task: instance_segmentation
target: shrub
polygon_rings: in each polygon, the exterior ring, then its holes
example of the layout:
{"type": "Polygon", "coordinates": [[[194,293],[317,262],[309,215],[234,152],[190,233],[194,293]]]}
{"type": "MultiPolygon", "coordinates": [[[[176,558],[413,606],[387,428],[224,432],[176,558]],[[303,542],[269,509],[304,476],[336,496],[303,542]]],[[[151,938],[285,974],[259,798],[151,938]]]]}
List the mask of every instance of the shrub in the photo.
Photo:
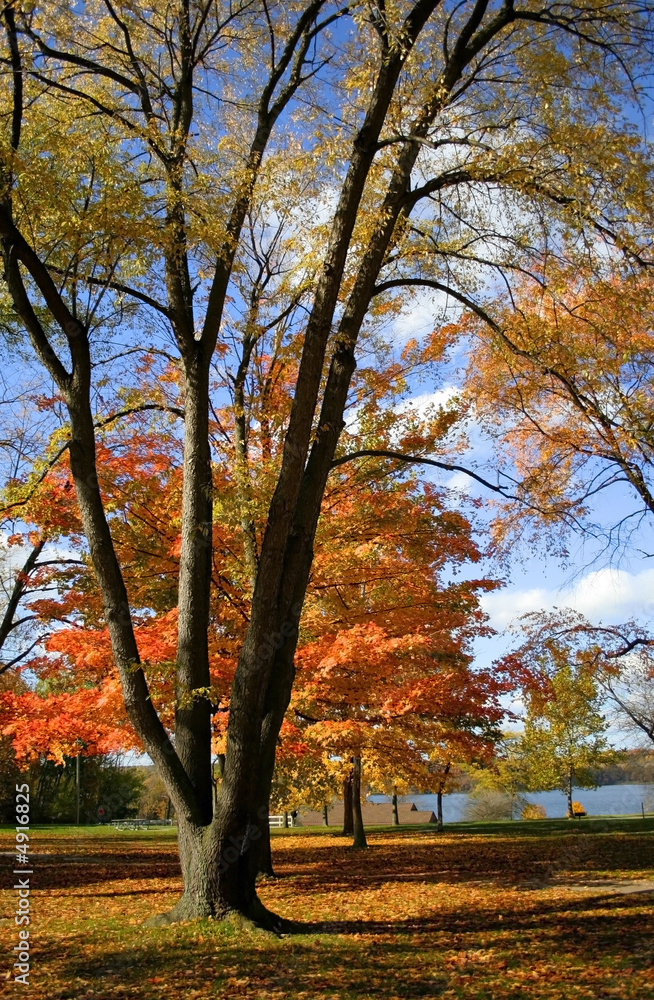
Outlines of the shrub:
{"type": "Polygon", "coordinates": [[[547,814],[545,807],[539,804],[529,803],[523,808],[521,815],[521,820],[532,820],[545,819],[547,814]]]}
{"type": "MultiPolygon", "coordinates": [[[[572,817],[577,817],[586,816],[587,814],[582,804],[576,801],[572,802],[572,817]]],[[[567,815],[570,819],[570,812],[568,811],[567,815]]]]}
{"type": "Polygon", "coordinates": [[[496,821],[513,819],[514,815],[524,803],[524,799],[520,797],[513,799],[507,794],[497,791],[478,790],[471,794],[465,807],[464,814],[464,819],[468,821],[496,821]]]}

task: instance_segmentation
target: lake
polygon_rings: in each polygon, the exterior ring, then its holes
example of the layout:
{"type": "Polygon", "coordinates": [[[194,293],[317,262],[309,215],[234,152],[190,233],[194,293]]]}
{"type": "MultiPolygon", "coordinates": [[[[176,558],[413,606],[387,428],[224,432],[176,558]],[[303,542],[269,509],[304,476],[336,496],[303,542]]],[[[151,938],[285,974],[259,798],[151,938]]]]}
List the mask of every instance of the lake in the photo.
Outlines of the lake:
{"type": "MultiPolygon", "coordinates": [[[[581,803],[588,815],[624,815],[641,813],[641,804],[644,804],[646,813],[654,814],[654,785],[630,784],[600,786],[595,789],[574,789],[573,800],[581,803]]],[[[558,791],[546,791],[535,793],[527,793],[523,796],[527,801],[544,806],[548,818],[564,818],[566,813],[567,803],[565,794],[558,791]]],[[[445,823],[459,822],[462,818],[469,795],[461,793],[453,793],[443,796],[443,818],[445,823]]],[[[432,794],[400,796],[398,801],[415,803],[418,810],[437,811],[437,796],[432,794]]],[[[390,801],[388,796],[372,795],[370,800],[376,802],[390,801]]]]}

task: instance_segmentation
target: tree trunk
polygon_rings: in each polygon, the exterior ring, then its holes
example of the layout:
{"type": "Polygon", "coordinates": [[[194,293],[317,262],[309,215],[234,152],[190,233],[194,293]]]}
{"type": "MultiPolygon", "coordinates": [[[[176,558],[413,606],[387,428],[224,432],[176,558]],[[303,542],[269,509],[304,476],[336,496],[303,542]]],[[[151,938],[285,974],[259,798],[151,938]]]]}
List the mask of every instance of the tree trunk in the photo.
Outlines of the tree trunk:
{"type": "Polygon", "coordinates": [[[353,777],[352,772],[343,780],[343,800],[344,804],[343,835],[352,835],[354,830],[353,819],[353,808],[352,791],[353,777]]]}
{"type": "Polygon", "coordinates": [[[361,806],[361,757],[353,757],[352,788],[353,836],[353,848],[358,849],[363,849],[368,847],[363,822],[361,806]]]}
{"type": "Polygon", "coordinates": [[[288,829],[289,825],[289,815],[287,811],[283,811],[283,827],[288,829]]]}
{"type": "Polygon", "coordinates": [[[396,791],[394,790],[392,797],[393,824],[394,825],[399,825],[398,802],[398,797],[396,791]]]}
{"type": "Polygon", "coordinates": [[[451,767],[451,761],[448,761],[443,770],[442,780],[440,781],[437,793],[437,831],[442,833],[443,829],[442,799],[447,777],[449,774],[451,767]]]}
{"type": "Polygon", "coordinates": [[[259,874],[272,878],[276,878],[272,860],[270,825],[269,823],[261,823],[261,836],[259,848],[259,874]]]}
{"type": "Polygon", "coordinates": [[[325,826],[329,826],[328,810],[329,806],[325,805],[323,807],[323,825],[325,826]]]}
{"type": "Polygon", "coordinates": [[[573,802],[572,798],[573,780],[572,769],[570,769],[568,774],[567,789],[567,798],[568,818],[574,818],[573,802]]]}
{"type": "Polygon", "coordinates": [[[261,927],[280,933],[287,923],[269,912],[257,897],[252,870],[259,865],[263,852],[260,848],[268,822],[266,815],[256,825],[252,824],[244,838],[233,837],[226,844],[223,832],[224,824],[215,819],[209,826],[199,827],[180,817],[178,821],[178,842],[184,885],[183,894],[172,910],[154,917],[147,921],[148,926],[160,926],[175,922],[206,917],[223,918],[232,913],[237,913],[261,927]]]}

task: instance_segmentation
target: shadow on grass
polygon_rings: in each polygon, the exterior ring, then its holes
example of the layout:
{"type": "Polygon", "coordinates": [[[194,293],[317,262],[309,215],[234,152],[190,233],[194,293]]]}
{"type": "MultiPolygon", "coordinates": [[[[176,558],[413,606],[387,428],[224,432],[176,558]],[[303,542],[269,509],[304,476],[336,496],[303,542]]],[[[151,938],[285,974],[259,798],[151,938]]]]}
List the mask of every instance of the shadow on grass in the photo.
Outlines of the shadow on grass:
{"type": "MultiPolygon", "coordinates": [[[[572,878],[578,880],[597,871],[638,871],[640,876],[654,877],[654,853],[649,835],[633,835],[630,827],[617,836],[574,826],[566,828],[566,837],[558,833],[529,840],[528,851],[524,839],[498,833],[489,839],[473,836],[449,838],[397,834],[390,843],[386,835],[371,833],[369,851],[352,851],[345,840],[327,845],[321,837],[299,849],[292,838],[274,841],[274,864],[284,883],[291,885],[298,894],[322,884],[325,890],[350,893],[388,883],[485,884],[531,888],[572,878]]],[[[128,841],[122,847],[111,841],[108,850],[98,851],[96,843],[70,841],[40,843],[53,853],[34,855],[34,885],[39,889],[66,889],[99,886],[95,895],[103,896],[102,883],[130,880],[141,886],[118,892],[122,895],[140,894],[148,880],[172,880],[171,890],[179,887],[180,865],[175,842],[128,841]]]]}
{"type": "MultiPolygon", "coordinates": [[[[421,920],[332,921],[303,924],[296,934],[280,940],[250,932],[236,933],[206,921],[160,932],[147,932],[124,943],[122,950],[111,950],[85,960],[68,956],[59,980],[70,985],[49,993],[50,1000],[80,1000],[117,995],[152,1000],[172,996],[284,998],[336,996],[350,1000],[438,995],[453,986],[472,979],[475,989],[456,996],[503,997],[511,1000],[554,995],[532,984],[526,995],[521,984],[508,978],[556,955],[566,958],[559,974],[561,985],[575,982],[582,967],[590,984],[599,955],[609,977],[628,964],[631,976],[651,967],[651,906],[643,899],[611,898],[532,906],[502,914],[483,908],[454,912],[436,912],[421,920]],[[93,983],[102,984],[96,994],[93,983]]],[[[53,958],[45,948],[40,962],[53,958]]]]}
{"type": "MultiPolygon", "coordinates": [[[[130,880],[141,883],[141,887],[133,889],[133,894],[141,894],[143,880],[181,878],[181,870],[176,848],[173,844],[169,857],[159,849],[149,854],[135,852],[131,855],[124,853],[104,852],[96,854],[89,852],[77,854],[60,852],[40,856],[36,851],[32,856],[32,883],[35,889],[42,890],[81,888],[98,885],[107,882],[130,880]]],[[[103,896],[102,890],[92,895],[103,896]]]]}
{"type": "Polygon", "coordinates": [[[397,839],[391,844],[370,838],[370,850],[355,853],[343,844],[330,845],[329,849],[307,847],[298,858],[291,843],[276,846],[275,863],[281,872],[288,870],[299,891],[317,880],[327,888],[344,892],[356,891],[365,886],[371,888],[388,882],[441,884],[480,883],[502,886],[543,886],[570,876],[578,879],[591,872],[632,870],[641,873],[639,877],[654,875],[654,854],[649,836],[579,835],[569,833],[565,838],[560,836],[530,840],[527,849],[524,842],[510,837],[495,837],[487,843],[470,837],[445,840],[434,838],[397,839]],[[383,864],[378,860],[383,852],[383,864]]]}

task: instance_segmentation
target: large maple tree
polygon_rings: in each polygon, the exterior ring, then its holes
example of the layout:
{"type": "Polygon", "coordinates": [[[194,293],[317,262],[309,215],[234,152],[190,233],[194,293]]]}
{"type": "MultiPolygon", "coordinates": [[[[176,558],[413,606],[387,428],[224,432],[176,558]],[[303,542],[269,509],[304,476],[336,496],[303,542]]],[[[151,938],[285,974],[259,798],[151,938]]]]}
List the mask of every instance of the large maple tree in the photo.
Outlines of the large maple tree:
{"type": "MultiPolygon", "coordinates": [[[[467,301],[484,282],[478,268],[522,269],[560,227],[595,234],[598,215],[605,239],[621,246],[635,238],[632,215],[622,209],[620,180],[642,155],[626,132],[619,106],[650,55],[647,7],[630,1],[609,8],[592,0],[551,8],[529,0],[377,3],[318,0],[228,3],[190,0],[154,8],[119,2],[21,4],[18,0],[2,8],[8,75],[4,75],[0,233],[4,257],[8,340],[22,352],[25,332],[60,401],[64,425],[62,437],[127,713],[176,805],[185,894],[168,919],[240,912],[268,925],[273,921],[256,896],[259,834],[265,820],[277,739],[291,696],[299,621],[311,568],[322,500],[337,450],[357,360],[373,368],[384,317],[396,314],[403,289],[424,285],[467,301]],[[122,382],[127,409],[167,376],[169,364],[176,369],[184,423],[178,563],[175,587],[174,719],[158,712],[138,645],[139,611],[132,604],[116,538],[118,522],[100,485],[105,457],[98,436],[105,386],[122,382]],[[211,579],[214,568],[214,513],[225,479],[237,487],[233,528],[245,548],[252,598],[231,690],[223,780],[215,796],[211,764],[211,579]],[[246,412],[256,356],[280,362],[258,390],[266,400],[261,456],[248,454],[246,412]],[[226,397],[233,403],[233,472],[214,477],[212,420],[226,397]],[[148,358],[137,378],[125,358],[148,358]],[[272,246],[280,250],[279,264],[269,267],[272,246]],[[601,214],[610,200],[610,226],[601,214]]],[[[396,461],[397,449],[369,441],[347,458],[382,452],[396,461]]],[[[407,457],[425,457],[428,436],[407,457]]]]}

